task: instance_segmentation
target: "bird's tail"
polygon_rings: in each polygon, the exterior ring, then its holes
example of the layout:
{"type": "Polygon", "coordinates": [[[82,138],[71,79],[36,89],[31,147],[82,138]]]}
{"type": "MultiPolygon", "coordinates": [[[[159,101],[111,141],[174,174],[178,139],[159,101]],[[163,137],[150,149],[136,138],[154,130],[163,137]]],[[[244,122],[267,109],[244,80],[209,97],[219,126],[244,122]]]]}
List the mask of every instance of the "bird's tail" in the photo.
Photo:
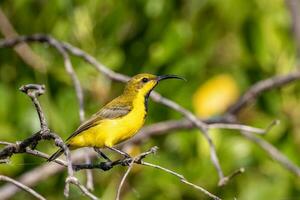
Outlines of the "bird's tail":
{"type": "Polygon", "coordinates": [[[61,148],[59,149],[47,159],[47,162],[50,162],[54,160],[60,156],[60,155],[64,153],[64,149],[61,148]]]}

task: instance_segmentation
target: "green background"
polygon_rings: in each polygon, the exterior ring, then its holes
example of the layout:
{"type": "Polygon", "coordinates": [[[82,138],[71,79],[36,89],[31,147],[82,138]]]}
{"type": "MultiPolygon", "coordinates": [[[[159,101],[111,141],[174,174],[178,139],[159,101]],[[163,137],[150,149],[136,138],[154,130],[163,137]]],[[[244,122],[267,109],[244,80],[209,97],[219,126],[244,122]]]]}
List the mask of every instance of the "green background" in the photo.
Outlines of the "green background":
{"type": "MultiPolygon", "coordinates": [[[[82,49],[113,70],[130,76],[143,72],[158,74],[176,74],[188,78],[188,84],[177,81],[164,82],[155,90],[193,111],[192,95],[200,85],[210,78],[221,73],[231,74],[237,82],[241,93],[257,81],[271,76],[283,74],[296,70],[297,63],[295,42],[293,37],[291,16],[284,0],[228,0],[224,1],[210,0],[173,1],[169,0],[143,0],[130,1],[104,0],[98,1],[88,0],[84,1],[56,0],[47,1],[31,0],[0,0],[0,7],[6,15],[17,32],[21,35],[37,33],[46,33],[60,40],[68,42],[82,49]]],[[[234,179],[225,187],[217,187],[218,178],[207,151],[202,147],[205,142],[197,130],[186,130],[149,139],[140,146],[142,151],[154,145],[160,146],[159,153],[146,159],[181,173],[190,181],[202,186],[217,195],[225,199],[258,200],[258,199],[291,200],[300,198],[300,179],[282,167],[257,146],[241,136],[235,131],[216,130],[211,132],[215,139],[218,155],[225,175],[240,167],[245,167],[246,172],[234,179]]],[[[33,51],[41,57],[47,70],[34,69],[23,61],[12,49],[0,49],[0,140],[14,142],[24,139],[39,129],[39,123],[34,109],[28,97],[17,90],[21,85],[29,83],[46,84],[47,92],[40,100],[45,111],[50,128],[65,139],[79,124],[78,107],[71,79],[65,71],[62,58],[58,53],[47,45],[34,43],[30,45],[33,51]]],[[[273,119],[278,119],[282,122],[264,137],[297,164],[300,165],[300,125],[299,121],[300,113],[299,99],[300,83],[294,83],[283,88],[265,92],[254,105],[244,110],[238,117],[242,122],[257,127],[266,127],[273,119]]],[[[122,199],[208,199],[205,195],[183,184],[177,179],[163,172],[151,168],[143,167],[131,172],[123,190],[122,199]]],[[[84,89],[86,114],[89,116],[122,91],[123,84],[112,82],[79,58],[72,57],[72,62],[84,89]]],[[[95,185],[95,194],[103,199],[114,199],[119,182],[126,169],[122,167],[117,167],[107,172],[93,170],[95,185]]],[[[14,155],[9,164],[0,166],[0,173],[16,178],[23,173],[43,164],[44,160],[28,155],[14,155]]],[[[50,177],[33,188],[49,199],[64,199],[63,194],[65,172],[50,177]]],[[[175,111],[150,101],[147,124],[152,124],[159,121],[182,118],[175,111]]],[[[50,142],[40,142],[38,149],[50,154],[57,148],[50,142]]],[[[70,199],[86,199],[79,190],[72,187],[70,199]]],[[[33,199],[26,192],[19,192],[13,199],[33,199]]],[[[78,176],[83,183],[86,177],[80,172],[78,176]]]]}

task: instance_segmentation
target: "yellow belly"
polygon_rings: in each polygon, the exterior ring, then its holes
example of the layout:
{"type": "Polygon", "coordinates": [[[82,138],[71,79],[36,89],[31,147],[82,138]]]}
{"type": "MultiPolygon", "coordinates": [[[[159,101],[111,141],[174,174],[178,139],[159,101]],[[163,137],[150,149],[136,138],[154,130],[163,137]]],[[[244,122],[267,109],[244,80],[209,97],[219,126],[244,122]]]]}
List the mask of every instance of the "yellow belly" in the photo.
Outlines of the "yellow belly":
{"type": "Polygon", "coordinates": [[[87,146],[92,147],[96,147],[101,148],[106,146],[111,147],[121,142],[134,136],[143,125],[145,120],[145,112],[144,108],[140,109],[134,109],[127,114],[123,117],[115,119],[103,119],[98,125],[91,128],[87,130],[82,132],[73,138],[70,139],[68,143],[72,148],[87,147],[87,146]]]}

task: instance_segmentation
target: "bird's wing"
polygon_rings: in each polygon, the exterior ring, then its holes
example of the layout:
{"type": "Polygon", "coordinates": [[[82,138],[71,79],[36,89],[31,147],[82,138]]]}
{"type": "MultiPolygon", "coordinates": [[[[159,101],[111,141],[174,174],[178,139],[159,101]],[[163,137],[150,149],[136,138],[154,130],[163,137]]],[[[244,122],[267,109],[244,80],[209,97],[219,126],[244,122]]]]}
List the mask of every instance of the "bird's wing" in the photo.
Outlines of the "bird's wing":
{"type": "Polygon", "coordinates": [[[122,105],[122,104],[112,106],[111,107],[109,103],[108,105],[104,107],[99,111],[95,114],[89,119],[81,124],[76,131],[71,134],[68,138],[67,140],[70,140],[68,139],[72,138],[82,132],[101,123],[101,120],[106,119],[113,119],[121,117],[127,114],[131,111],[132,107],[131,105],[125,105],[127,104],[122,105]]]}

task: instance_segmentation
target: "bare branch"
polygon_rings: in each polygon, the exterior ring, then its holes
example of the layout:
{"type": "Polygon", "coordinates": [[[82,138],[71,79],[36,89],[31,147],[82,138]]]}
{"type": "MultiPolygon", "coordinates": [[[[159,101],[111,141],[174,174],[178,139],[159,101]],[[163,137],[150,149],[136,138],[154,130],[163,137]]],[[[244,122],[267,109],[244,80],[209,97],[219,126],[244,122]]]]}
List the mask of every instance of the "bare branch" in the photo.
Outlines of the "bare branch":
{"type": "Polygon", "coordinates": [[[133,166],[133,164],[135,161],[135,159],[131,159],[133,160],[129,163],[129,166],[127,170],[126,171],[126,172],[122,178],[118,188],[117,191],[116,200],[119,200],[120,198],[121,190],[125,181],[125,180],[127,177],[133,166]]]}
{"type": "Polygon", "coordinates": [[[37,199],[42,200],[46,200],[46,198],[45,198],[35,191],[27,186],[13,179],[3,175],[0,175],[0,181],[5,181],[13,184],[25,191],[37,198],[37,199]]]}
{"type": "Polygon", "coordinates": [[[44,94],[45,90],[45,86],[44,85],[32,84],[29,84],[22,86],[18,89],[30,97],[35,107],[39,117],[41,130],[47,130],[48,128],[46,120],[39,102],[37,99],[37,97],[43,94],[44,94]]]}
{"type": "Polygon", "coordinates": [[[166,168],[162,167],[161,166],[146,162],[142,161],[141,164],[147,166],[162,170],[179,178],[181,182],[185,183],[186,184],[191,186],[207,195],[213,199],[217,200],[221,200],[222,199],[218,197],[209,192],[203,188],[190,182],[182,175],[166,168]]]}
{"type": "MultiPolygon", "coordinates": [[[[83,59],[87,62],[91,64],[93,66],[100,72],[104,74],[109,78],[112,80],[121,81],[121,82],[125,82],[129,80],[129,77],[118,73],[116,73],[97,61],[95,58],[80,49],[69,44],[64,42],[65,43],[61,43],[62,47],[70,53],[83,59]]],[[[35,35],[24,36],[20,36],[12,39],[8,39],[0,41],[0,47],[12,47],[25,42],[39,42],[44,43],[51,44],[55,39],[49,36],[42,34],[33,34],[35,35]]]]}
{"type": "Polygon", "coordinates": [[[111,162],[103,162],[99,164],[81,165],[73,165],[73,166],[75,170],[79,170],[88,168],[89,169],[98,168],[104,170],[106,170],[102,167],[106,165],[107,169],[111,169],[113,166],[120,165],[129,165],[129,167],[123,177],[118,188],[117,197],[116,195],[116,200],[119,200],[122,186],[123,186],[124,182],[130,171],[133,165],[133,163],[140,164],[160,169],[180,178],[181,181],[193,187],[207,195],[212,198],[220,200],[220,198],[212,194],[203,188],[192,183],[186,180],[183,175],[181,175],[169,169],[153,164],[146,162],[142,161],[147,155],[152,154],[156,152],[158,148],[153,146],[150,150],[143,153],[133,158],[128,158],[111,162]]]}
{"type": "MultiPolygon", "coordinates": [[[[137,135],[129,141],[135,143],[139,143],[144,141],[150,137],[158,135],[168,134],[175,130],[179,130],[196,128],[194,124],[191,122],[185,119],[182,119],[178,120],[169,120],[149,125],[141,129],[137,135]]],[[[241,124],[235,123],[233,123],[229,121],[225,118],[221,118],[217,120],[203,120],[207,125],[209,129],[216,128],[224,129],[228,129],[240,131],[244,130],[245,131],[252,132],[258,134],[264,134],[269,131],[269,127],[273,127],[271,126],[275,123],[276,125],[278,122],[277,120],[273,121],[266,129],[258,128],[241,124]]]]}
{"type": "MultiPolygon", "coordinates": [[[[24,152],[25,153],[38,157],[43,158],[47,160],[50,156],[49,155],[44,153],[37,150],[33,150],[29,148],[26,148],[24,152]]],[[[57,159],[52,162],[56,162],[58,164],[63,165],[67,167],[67,162],[64,161],[60,159],[57,159]]],[[[0,144],[7,145],[15,145],[14,143],[4,142],[5,141],[0,141],[0,144]]]]}
{"type": "Polygon", "coordinates": [[[264,151],[266,151],[269,156],[280,163],[282,166],[295,174],[299,177],[300,177],[300,168],[294,164],[284,155],[275,147],[271,144],[265,140],[262,139],[249,132],[241,132],[242,135],[251,141],[255,143],[261,147],[264,151]]]}
{"type": "MultiPolygon", "coordinates": [[[[50,177],[64,170],[67,165],[67,162],[57,159],[54,162],[50,163],[46,163],[40,166],[21,175],[17,180],[22,183],[28,186],[34,186],[37,184],[41,181],[46,180],[50,177]],[[61,161],[63,163],[57,163],[61,161]]],[[[10,184],[6,184],[0,188],[0,194],[1,198],[5,199],[9,199],[19,191],[19,189],[13,185],[10,184]]],[[[82,161],[84,161],[84,157],[86,154],[83,150],[83,149],[76,152],[72,155],[73,162],[82,161]]],[[[96,157],[96,153],[95,155],[94,152],[90,151],[88,155],[96,157]]],[[[49,158],[48,154],[45,158],[49,158]]]]}
{"type": "MultiPolygon", "coordinates": [[[[69,175],[66,180],[66,185],[65,190],[68,190],[69,184],[70,183],[74,184],[75,185],[87,196],[92,199],[99,199],[96,197],[91,193],[82,185],[80,183],[77,178],[73,176],[73,170],[70,172],[69,170],[69,175]]],[[[26,153],[39,157],[43,158],[48,159],[50,156],[46,154],[36,150],[32,150],[27,148],[26,150],[25,148],[25,153],[26,153]]],[[[68,168],[68,163],[70,163],[71,162],[66,162],[62,160],[58,159],[57,158],[54,162],[68,168]]],[[[6,143],[4,144],[10,145],[13,143],[6,143]]],[[[68,191],[66,191],[66,196],[68,196],[68,191]]],[[[83,154],[86,155],[88,154],[83,154]]],[[[0,143],[2,143],[1,141],[0,143]]]]}
{"type": "Polygon", "coordinates": [[[245,171],[245,169],[244,168],[240,168],[234,171],[234,172],[220,180],[218,184],[218,186],[224,186],[233,178],[240,174],[244,173],[245,171]]]}
{"type": "Polygon", "coordinates": [[[121,190],[124,184],[125,180],[127,177],[133,166],[134,160],[134,158],[129,165],[129,166],[124,175],[122,178],[122,179],[118,188],[116,200],[120,200],[121,190]]]}
{"type": "MultiPolygon", "coordinates": [[[[86,171],[86,178],[87,178],[86,182],[86,186],[88,190],[93,191],[94,189],[93,175],[92,170],[88,169],[86,171]]],[[[83,150],[86,152],[85,157],[85,162],[86,164],[91,163],[91,160],[88,154],[88,153],[87,149],[83,150]]]]}
{"type": "Polygon", "coordinates": [[[82,192],[84,194],[88,197],[93,200],[97,200],[100,199],[87,190],[86,187],[85,187],[79,182],[77,178],[73,176],[72,177],[68,176],[70,177],[67,177],[66,181],[66,185],[67,183],[71,183],[77,186],[82,192]]]}
{"type": "MultiPolygon", "coordinates": [[[[65,192],[65,196],[69,196],[69,183],[75,184],[77,186],[83,191],[88,190],[84,186],[80,185],[78,180],[74,176],[71,158],[70,152],[68,148],[61,138],[55,133],[51,133],[49,129],[41,107],[37,97],[43,94],[46,88],[42,85],[34,84],[30,84],[23,86],[19,89],[28,95],[31,99],[35,107],[39,117],[41,128],[41,130],[24,140],[20,143],[15,144],[11,144],[4,148],[0,153],[0,159],[4,159],[11,155],[15,153],[23,153],[29,150],[25,148],[29,146],[35,148],[39,141],[43,139],[47,139],[47,140],[51,139],[55,141],[55,144],[59,147],[63,149],[66,156],[68,173],[68,178],[66,179],[65,192]]],[[[90,193],[83,193],[90,197],[90,193]]],[[[32,154],[37,152],[30,151],[32,154]]],[[[65,57],[65,60],[68,60],[68,57],[65,57]]],[[[62,48],[62,54],[64,51],[62,48]]]]}
{"type": "Polygon", "coordinates": [[[46,88],[42,85],[34,84],[29,84],[21,87],[20,90],[21,91],[28,95],[31,99],[35,107],[38,114],[41,128],[42,129],[28,138],[17,144],[9,145],[0,151],[0,159],[4,159],[10,156],[15,153],[20,153],[24,152],[27,147],[30,146],[34,149],[40,139],[51,139],[52,135],[49,130],[47,124],[46,120],[39,102],[37,98],[39,96],[43,94],[46,88]]]}
{"type": "Polygon", "coordinates": [[[208,125],[209,128],[212,129],[210,128],[228,129],[234,130],[243,131],[249,132],[257,134],[265,134],[270,131],[271,128],[276,125],[279,124],[279,120],[274,120],[266,127],[268,128],[262,129],[258,128],[241,124],[225,123],[213,123],[208,125]]]}
{"type": "Polygon", "coordinates": [[[290,83],[296,80],[300,80],[300,71],[296,71],[285,75],[272,77],[258,82],[249,88],[246,92],[234,105],[229,108],[226,114],[230,115],[234,115],[236,114],[243,108],[253,101],[260,95],[264,92],[273,89],[278,88],[282,86],[290,83]]]}

